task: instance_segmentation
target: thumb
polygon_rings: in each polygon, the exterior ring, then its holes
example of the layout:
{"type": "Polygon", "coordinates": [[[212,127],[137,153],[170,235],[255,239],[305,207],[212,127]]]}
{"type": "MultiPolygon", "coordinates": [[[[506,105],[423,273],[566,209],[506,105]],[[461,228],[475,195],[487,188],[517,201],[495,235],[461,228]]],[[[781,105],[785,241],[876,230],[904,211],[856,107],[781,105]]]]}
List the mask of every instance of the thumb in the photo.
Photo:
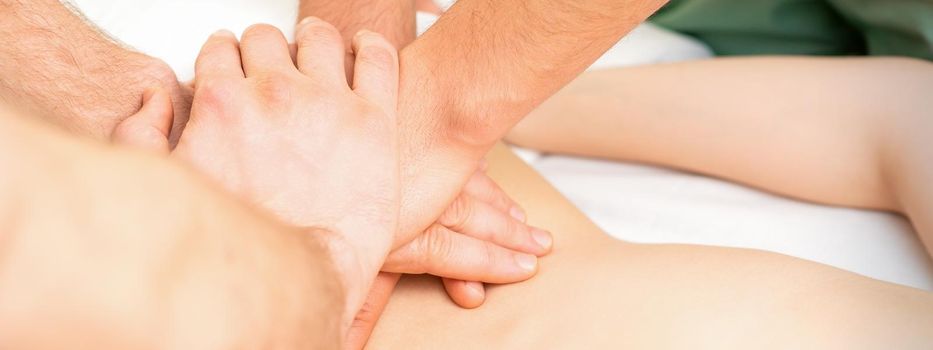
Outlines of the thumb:
{"type": "Polygon", "coordinates": [[[137,113],[125,119],[117,126],[112,135],[113,143],[158,152],[169,152],[168,136],[171,130],[174,115],[172,101],[170,95],[159,87],[145,91],[143,98],[143,105],[137,113]]]}

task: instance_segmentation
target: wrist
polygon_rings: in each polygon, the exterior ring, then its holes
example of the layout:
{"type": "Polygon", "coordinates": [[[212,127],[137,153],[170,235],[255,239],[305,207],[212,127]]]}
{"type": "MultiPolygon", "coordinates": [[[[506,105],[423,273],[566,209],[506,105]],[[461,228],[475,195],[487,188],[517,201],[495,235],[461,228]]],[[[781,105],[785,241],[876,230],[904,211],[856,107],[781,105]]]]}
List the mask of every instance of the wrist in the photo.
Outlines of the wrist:
{"type": "Polygon", "coordinates": [[[415,39],[415,15],[414,2],[410,0],[388,0],[368,1],[348,0],[338,2],[314,0],[306,0],[301,2],[299,10],[299,17],[315,16],[334,25],[341,32],[348,50],[351,46],[352,39],[359,31],[364,29],[381,34],[399,50],[415,39]]]}
{"type": "MultiPolygon", "coordinates": [[[[444,51],[432,44],[438,41],[420,39],[401,52],[400,60],[404,74],[401,81],[399,115],[406,122],[425,124],[436,138],[435,142],[467,151],[471,153],[485,152],[502,138],[515,121],[519,120],[523,111],[529,109],[529,102],[519,90],[510,90],[507,80],[489,85],[472,78],[483,75],[475,73],[479,69],[452,64],[436,53],[444,51]]],[[[419,128],[406,128],[401,130],[424,130],[424,124],[419,128]]]]}

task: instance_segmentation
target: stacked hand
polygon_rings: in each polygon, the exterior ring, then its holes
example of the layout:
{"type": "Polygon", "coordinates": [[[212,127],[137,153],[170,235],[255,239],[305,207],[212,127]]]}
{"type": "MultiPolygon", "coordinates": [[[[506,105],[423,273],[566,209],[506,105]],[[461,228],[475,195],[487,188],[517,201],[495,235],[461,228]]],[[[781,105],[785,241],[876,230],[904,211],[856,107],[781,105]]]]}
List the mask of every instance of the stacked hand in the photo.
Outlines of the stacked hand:
{"type": "MultiPolygon", "coordinates": [[[[421,235],[402,234],[397,228],[399,220],[399,151],[396,112],[398,84],[398,63],[395,49],[377,34],[362,32],[352,40],[356,59],[352,83],[344,75],[344,48],[338,30],[321,20],[310,19],[300,24],[296,32],[297,54],[291,57],[285,37],[276,29],[261,24],[247,29],[239,43],[230,32],[218,32],[205,43],[196,66],[195,95],[188,124],[172,154],[209,175],[228,189],[295,226],[316,228],[313,234],[327,234],[332,255],[347,291],[346,323],[360,309],[378,270],[400,273],[428,273],[451,278],[498,283],[516,282],[531,277],[537,269],[536,257],[550,250],[550,235],[524,224],[524,213],[479,169],[449,209],[421,235]]],[[[173,110],[170,95],[162,90],[148,92],[142,112],[122,122],[113,137],[123,143],[168,152],[173,110]]],[[[382,275],[367,307],[379,311],[396,279],[391,275],[382,275]]],[[[476,300],[476,282],[444,281],[455,300],[476,300]]]]}

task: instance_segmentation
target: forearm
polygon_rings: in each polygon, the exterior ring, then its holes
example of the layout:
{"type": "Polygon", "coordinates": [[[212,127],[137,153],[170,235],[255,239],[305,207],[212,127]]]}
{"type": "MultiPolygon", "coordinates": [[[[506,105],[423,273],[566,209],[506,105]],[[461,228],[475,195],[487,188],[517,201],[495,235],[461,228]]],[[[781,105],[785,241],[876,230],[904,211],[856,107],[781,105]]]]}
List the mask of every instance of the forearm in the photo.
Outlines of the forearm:
{"type": "Polygon", "coordinates": [[[901,59],[899,64],[890,71],[892,84],[881,87],[888,94],[875,97],[869,101],[876,101],[879,107],[878,114],[884,124],[880,160],[881,166],[897,204],[897,208],[908,217],[927,248],[928,253],[933,257],[933,186],[930,181],[933,177],[933,115],[933,89],[933,63],[916,60],[908,61],[901,59]]]}
{"type": "Polygon", "coordinates": [[[350,43],[354,35],[361,30],[368,30],[381,34],[399,50],[414,40],[415,30],[414,4],[413,0],[379,0],[375,1],[359,0],[332,1],[322,0],[301,0],[299,8],[299,18],[314,16],[322,19],[334,25],[344,37],[347,49],[350,50],[350,43]]]}
{"type": "Polygon", "coordinates": [[[402,232],[424,229],[454,198],[455,190],[460,188],[492,145],[526,114],[582,71],[627,32],[658,8],[664,0],[584,1],[463,0],[446,12],[431,29],[400,53],[401,69],[399,107],[403,172],[402,232]]]}
{"type": "Polygon", "coordinates": [[[172,90],[178,85],[173,73],[164,63],[152,58],[126,49],[104,35],[56,0],[19,1],[3,0],[0,9],[0,38],[5,44],[0,49],[0,95],[5,100],[36,111],[40,115],[74,131],[100,137],[106,137],[118,122],[138,110],[143,92],[148,88],[159,86],[172,90]]]}
{"type": "Polygon", "coordinates": [[[330,262],[330,252],[314,235],[278,224],[216,190],[186,169],[166,160],[84,142],[10,114],[0,112],[0,168],[14,170],[0,177],[3,203],[14,203],[9,207],[0,204],[0,254],[0,345],[13,348],[58,348],[79,345],[97,348],[336,348],[339,344],[339,327],[344,293],[330,262]]]}
{"type": "Polygon", "coordinates": [[[624,35],[661,6],[664,0],[618,0],[578,1],[556,0],[531,2],[519,0],[470,0],[459,2],[440,18],[432,28],[401,53],[403,84],[401,91],[400,114],[403,118],[421,115],[416,109],[426,93],[438,94],[435,115],[440,124],[468,145],[478,145],[484,152],[512,126],[537,105],[579,74],[624,35]],[[423,75],[420,79],[411,75],[423,75]]]}
{"type": "Polygon", "coordinates": [[[534,112],[512,132],[510,141],[548,151],[653,163],[705,173],[748,184],[785,195],[828,204],[899,210],[898,194],[891,185],[891,162],[885,162],[887,145],[913,138],[886,136],[896,124],[901,129],[921,130],[916,125],[924,111],[930,109],[928,96],[929,64],[884,58],[830,59],[824,58],[746,57],[656,65],[587,73],[534,112]]]}

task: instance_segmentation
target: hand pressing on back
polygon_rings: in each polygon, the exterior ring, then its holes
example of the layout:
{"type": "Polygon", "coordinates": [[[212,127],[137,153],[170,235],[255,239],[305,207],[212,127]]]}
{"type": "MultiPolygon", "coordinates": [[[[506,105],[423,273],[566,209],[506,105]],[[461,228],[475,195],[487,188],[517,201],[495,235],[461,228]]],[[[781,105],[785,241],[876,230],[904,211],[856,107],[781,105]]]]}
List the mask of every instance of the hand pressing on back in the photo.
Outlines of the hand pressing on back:
{"type": "MultiPolygon", "coordinates": [[[[374,278],[373,265],[385,258],[385,252],[370,255],[362,251],[381,251],[388,236],[390,245],[397,248],[389,256],[382,270],[400,273],[427,273],[462,280],[502,283],[518,282],[533,276],[537,270],[536,257],[550,252],[550,234],[526,225],[520,208],[481,171],[477,171],[447,211],[419,236],[388,234],[374,227],[387,226],[388,218],[378,216],[391,210],[399,195],[384,190],[398,181],[394,115],[397,78],[395,51],[372,32],[355,36],[353,49],[356,53],[352,89],[346,80],[342,62],[344,51],[338,32],[328,24],[314,18],[299,25],[296,32],[297,56],[291,59],[283,36],[274,28],[262,25],[248,28],[239,44],[231,32],[218,32],[204,46],[196,67],[196,91],[190,120],[173,154],[190,162],[233,191],[295,225],[320,227],[322,232],[339,232],[350,239],[335,245],[336,258],[349,269],[367,270],[367,274],[343,271],[353,285],[364,286],[374,278]],[[357,245],[363,249],[358,252],[339,253],[357,245]],[[395,164],[383,159],[396,157],[395,164]]],[[[154,91],[147,94],[142,112],[120,124],[113,136],[117,142],[168,152],[166,137],[171,132],[171,104],[166,92],[154,91]]],[[[388,276],[380,279],[367,304],[366,314],[357,319],[358,329],[370,329],[396,279],[388,276]]],[[[484,299],[481,283],[445,279],[445,285],[455,302],[468,307],[478,306],[484,299]]],[[[356,308],[362,300],[351,302],[356,308]]]]}
{"type": "MultiPolygon", "coordinates": [[[[304,39],[293,62],[286,40],[279,30],[267,25],[255,25],[245,30],[240,43],[231,32],[222,31],[212,36],[203,47],[196,64],[195,96],[189,122],[172,155],[186,161],[219,182],[226,188],[265,209],[291,225],[309,228],[316,234],[329,235],[330,250],[347,292],[346,326],[359,308],[394,241],[397,228],[399,201],[398,151],[395,113],[398,76],[398,64],[396,50],[377,34],[361,32],[353,40],[356,55],[355,80],[349,85],[344,74],[344,48],[337,30],[318,19],[303,23],[304,39]]],[[[168,151],[169,122],[165,111],[140,114],[119,126],[115,136],[118,141],[168,151]]],[[[165,104],[152,103],[158,92],[149,95],[144,108],[165,109],[165,104]]]]}

